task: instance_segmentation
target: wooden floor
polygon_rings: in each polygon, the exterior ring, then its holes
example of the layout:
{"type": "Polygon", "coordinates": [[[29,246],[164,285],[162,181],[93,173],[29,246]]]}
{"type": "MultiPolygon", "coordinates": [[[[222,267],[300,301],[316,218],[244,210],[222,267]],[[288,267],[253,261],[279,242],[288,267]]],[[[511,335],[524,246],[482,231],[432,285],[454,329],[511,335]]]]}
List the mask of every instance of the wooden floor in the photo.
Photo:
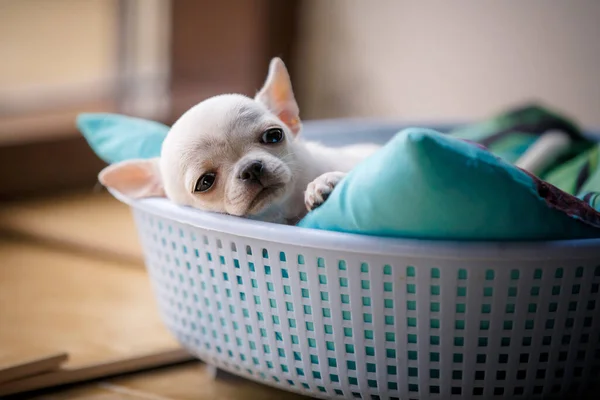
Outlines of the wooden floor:
{"type": "MultiPolygon", "coordinates": [[[[0,364],[13,360],[25,359],[45,354],[66,351],[71,355],[68,366],[76,366],[170,348],[177,345],[160,321],[143,264],[133,224],[128,209],[104,193],[87,193],[11,205],[0,204],[0,364]]],[[[191,363],[34,394],[34,399],[196,399],[299,399],[303,397],[237,378],[212,379],[205,365],[199,362],[191,363]]]]}

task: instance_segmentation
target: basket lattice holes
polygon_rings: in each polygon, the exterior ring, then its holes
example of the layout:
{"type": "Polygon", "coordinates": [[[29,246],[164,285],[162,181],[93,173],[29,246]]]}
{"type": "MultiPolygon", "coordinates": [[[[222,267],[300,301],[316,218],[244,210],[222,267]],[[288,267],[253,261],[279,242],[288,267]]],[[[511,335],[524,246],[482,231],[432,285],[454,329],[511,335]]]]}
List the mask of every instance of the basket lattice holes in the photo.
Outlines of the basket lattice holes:
{"type": "Polygon", "coordinates": [[[228,235],[214,236],[211,232],[164,220],[136,211],[148,266],[162,315],[168,326],[183,344],[205,361],[241,375],[290,390],[333,397],[382,398],[417,398],[430,395],[514,396],[577,392],[582,382],[597,373],[600,359],[598,319],[596,302],[600,281],[600,266],[528,267],[519,268],[445,265],[399,265],[397,257],[370,256],[363,260],[340,259],[338,254],[325,251],[317,255],[313,249],[261,247],[265,243],[228,235]]]}

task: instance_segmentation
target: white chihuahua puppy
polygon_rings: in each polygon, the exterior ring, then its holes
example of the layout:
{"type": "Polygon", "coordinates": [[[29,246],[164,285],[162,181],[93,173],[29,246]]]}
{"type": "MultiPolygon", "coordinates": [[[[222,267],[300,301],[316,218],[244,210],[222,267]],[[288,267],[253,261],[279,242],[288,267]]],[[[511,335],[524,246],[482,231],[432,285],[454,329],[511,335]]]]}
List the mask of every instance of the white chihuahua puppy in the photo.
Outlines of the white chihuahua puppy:
{"type": "Polygon", "coordinates": [[[300,137],[301,125],[298,106],[295,99],[287,70],[280,58],[271,60],[267,81],[254,99],[238,94],[226,94],[213,97],[201,102],[182,115],[171,128],[163,144],[160,158],[120,162],[106,167],[98,177],[102,184],[133,198],[152,197],[166,197],[178,204],[209,211],[247,217],[272,222],[295,224],[310,210],[323,203],[336,185],[356,164],[377,150],[378,146],[365,144],[339,148],[328,148],[316,143],[303,141],[300,137]]]}

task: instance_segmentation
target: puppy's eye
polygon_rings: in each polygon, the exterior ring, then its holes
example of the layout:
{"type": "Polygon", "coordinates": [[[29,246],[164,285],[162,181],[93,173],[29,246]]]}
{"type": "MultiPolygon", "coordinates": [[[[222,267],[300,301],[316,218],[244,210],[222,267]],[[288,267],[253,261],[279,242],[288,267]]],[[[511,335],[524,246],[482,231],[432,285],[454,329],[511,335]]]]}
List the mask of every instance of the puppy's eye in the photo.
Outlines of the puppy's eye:
{"type": "Polygon", "coordinates": [[[194,188],[194,192],[205,192],[209,190],[213,185],[216,179],[216,174],[214,173],[207,173],[200,177],[197,182],[194,188]]]}
{"type": "Polygon", "coordinates": [[[273,128],[266,130],[263,134],[261,138],[261,143],[266,144],[273,144],[281,142],[284,138],[284,134],[282,129],[278,128],[273,128]]]}

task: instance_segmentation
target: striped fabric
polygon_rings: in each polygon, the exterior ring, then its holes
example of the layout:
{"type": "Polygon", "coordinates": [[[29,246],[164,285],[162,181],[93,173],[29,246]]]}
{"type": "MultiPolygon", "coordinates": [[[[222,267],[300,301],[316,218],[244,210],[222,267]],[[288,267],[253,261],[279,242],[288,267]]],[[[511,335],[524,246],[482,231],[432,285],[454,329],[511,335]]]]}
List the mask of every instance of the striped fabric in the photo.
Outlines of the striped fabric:
{"type": "Polygon", "coordinates": [[[493,153],[509,162],[515,163],[527,150],[534,143],[546,132],[559,131],[566,133],[571,138],[571,143],[568,149],[545,170],[539,174],[540,178],[564,191],[577,197],[596,209],[600,211],[600,143],[594,142],[583,136],[579,127],[567,118],[554,111],[539,105],[533,104],[507,111],[487,120],[461,127],[451,132],[453,136],[478,143],[486,147],[493,153]]]}

